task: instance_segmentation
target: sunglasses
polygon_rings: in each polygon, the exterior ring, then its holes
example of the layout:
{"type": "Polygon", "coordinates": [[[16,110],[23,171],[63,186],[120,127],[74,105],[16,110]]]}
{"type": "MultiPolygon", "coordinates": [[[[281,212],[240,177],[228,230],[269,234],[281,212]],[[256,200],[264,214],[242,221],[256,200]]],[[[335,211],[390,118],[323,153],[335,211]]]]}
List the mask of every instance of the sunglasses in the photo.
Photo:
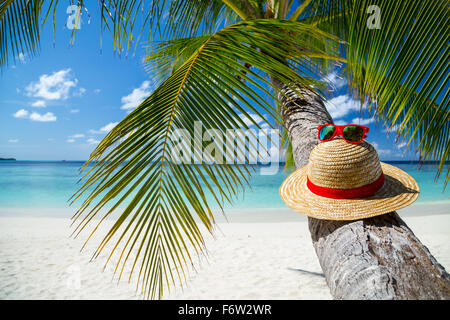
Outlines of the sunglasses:
{"type": "Polygon", "coordinates": [[[341,126],[332,124],[325,124],[318,127],[318,137],[320,141],[330,141],[333,137],[341,135],[344,139],[346,141],[350,143],[360,143],[363,139],[367,137],[366,133],[369,133],[369,127],[354,124],[344,125],[341,126]]]}

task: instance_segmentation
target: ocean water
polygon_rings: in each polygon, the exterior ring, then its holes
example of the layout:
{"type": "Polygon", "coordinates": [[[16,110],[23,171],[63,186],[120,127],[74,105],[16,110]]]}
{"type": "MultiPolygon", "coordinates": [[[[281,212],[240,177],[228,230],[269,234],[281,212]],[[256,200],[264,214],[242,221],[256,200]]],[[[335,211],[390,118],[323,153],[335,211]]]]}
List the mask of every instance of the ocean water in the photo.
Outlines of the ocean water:
{"type": "MultiPolygon", "coordinates": [[[[0,208],[68,208],[68,200],[80,185],[76,183],[81,177],[78,170],[83,163],[79,162],[8,161],[0,161],[0,208]]],[[[286,208],[279,195],[278,190],[281,184],[288,174],[280,169],[276,175],[261,175],[258,170],[251,178],[249,186],[234,199],[232,204],[226,205],[228,209],[286,208]]],[[[422,165],[420,171],[415,163],[391,163],[407,172],[414,177],[419,184],[421,191],[418,202],[427,203],[450,203],[450,186],[443,190],[443,185],[445,170],[437,182],[435,180],[436,166],[429,164],[422,165]]],[[[77,203],[72,207],[77,208],[77,203]]]]}

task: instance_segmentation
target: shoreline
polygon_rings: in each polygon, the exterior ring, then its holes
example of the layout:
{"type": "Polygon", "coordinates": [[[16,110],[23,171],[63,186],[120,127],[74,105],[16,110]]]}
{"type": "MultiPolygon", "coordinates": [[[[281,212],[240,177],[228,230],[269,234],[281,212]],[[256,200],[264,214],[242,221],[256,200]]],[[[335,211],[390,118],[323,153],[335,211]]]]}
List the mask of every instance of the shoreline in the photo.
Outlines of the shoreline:
{"type": "MultiPolygon", "coordinates": [[[[230,208],[224,210],[225,215],[220,211],[216,209],[212,209],[217,223],[223,222],[228,223],[279,222],[284,222],[307,221],[307,217],[288,208],[254,208],[242,209],[230,208]]],[[[76,213],[76,208],[6,208],[0,207],[0,218],[7,217],[53,218],[70,218],[76,213]]],[[[415,203],[407,207],[396,211],[401,217],[425,217],[431,215],[445,215],[450,214],[450,202],[439,202],[435,203],[415,203]]],[[[118,208],[107,220],[115,219],[123,208],[118,208]]],[[[102,210],[95,218],[102,217],[106,210],[102,210]]]]}

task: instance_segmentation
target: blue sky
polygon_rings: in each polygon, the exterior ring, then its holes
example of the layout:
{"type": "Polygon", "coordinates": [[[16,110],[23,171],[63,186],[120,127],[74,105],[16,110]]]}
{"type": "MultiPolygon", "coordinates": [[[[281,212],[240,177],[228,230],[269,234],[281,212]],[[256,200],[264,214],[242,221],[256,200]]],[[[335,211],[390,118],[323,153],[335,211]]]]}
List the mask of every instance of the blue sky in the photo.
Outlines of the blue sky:
{"type": "MultiPolygon", "coordinates": [[[[141,101],[150,94],[154,86],[152,76],[145,71],[142,62],[144,42],[135,52],[125,57],[119,57],[113,50],[112,40],[106,31],[103,36],[102,50],[100,50],[100,24],[96,6],[88,7],[91,16],[89,25],[87,16],[83,16],[82,28],[77,32],[74,46],[69,45],[71,31],[65,25],[67,17],[66,9],[60,6],[57,12],[55,42],[50,22],[46,25],[41,36],[41,51],[37,56],[31,57],[24,53],[18,60],[3,69],[0,78],[0,157],[14,157],[20,160],[85,160],[96,145],[107,132],[141,101]]],[[[367,140],[376,146],[381,160],[408,160],[417,158],[412,150],[405,150],[404,144],[395,142],[395,133],[388,135],[382,124],[376,124],[367,113],[361,117],[360,105],[348,96],[345,81],[333,73],[328,76],[334,88],[326,105],[337,124],[350,123],[358,123],[369,126],[371,130],[367,140]]]]}

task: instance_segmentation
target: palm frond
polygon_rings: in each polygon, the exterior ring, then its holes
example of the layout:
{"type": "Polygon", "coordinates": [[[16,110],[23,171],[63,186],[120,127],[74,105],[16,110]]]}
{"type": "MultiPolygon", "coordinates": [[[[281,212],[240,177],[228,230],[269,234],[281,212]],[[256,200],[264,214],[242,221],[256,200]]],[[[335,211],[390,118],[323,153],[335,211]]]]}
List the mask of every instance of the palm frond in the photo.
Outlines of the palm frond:
{"type": "Polygon", "coordinates": [[[347,33],[353,7],[356,0],[313,0],[315,1],[304,0],[298,7],[289,18],[291,20],[295,20],[304,23],[311,24],[320,28],[321,29],[340,37],[341,39],[345,40],[346,38],[345,34],[347,33]]]}
{"type": "MultiPolygon", "coordinates": [[[[161,37],[166,33],[173,37],[178,37],[200,33],[211,33],[224,23],[230,23],[238,19],[237,15],[220,0],[161,0],[148,2],[144,1],[112,0],[98,0],[100,16],[100,38],[102,43],[104,29],[108,30],[113,40],[114,50],[119,54],[127,55],[132,47],[136,49],[141,40],[149,43],[156,37],[161,37]]],[[[3,0],[0,5],[0,65],[6,64],[9,56],[17,58],[20,53],[34,55],[39,51],[40,33],[47,21],[52,20],[54,34],[55,33],[56,9],[60,1],[56,0],[47,1],[39,0],[3,0]]],[[[72,4],[84,8],[87,2],[83,0],[73,0],[72,4]]],[[[76,27],[72,31],[71,41],[75,41],[76,27]]]]}
{"type": "MultiPolygon", "coordinates": [[[[16,59],[21,54],[35,55],[39,51],[40,41],[40,33],[47,21],[52,19],[53,33],[55,33],[56,24],[56,9],[60,1],[56,0],[47,1],[39,0],[3,0],[0,5],[0,65],[7,64],[10,56],[16,59]]],[[[138,43],[139,38],[145,30],[161,17],[161,10],[166,0],[152,2],[151,6],[145,6],[145,1],[124,1],[98,0],[101,19],[100,38],[105,27],[110,31],[114,41],[114,49],[121,54],[124,49],[128,53],[132,43],[138,43]],[[142,11],[142,17],[138,14],[142,11]]],[[[76,0],[69,3],[84,9],[86,1],[82,0],[76,0]]],[[[73,43],[78,28],[73,28],[71,39],[73,43]]],[[[148,34],[149,38],[153,36],[154,30],[149,27],[148,34]]]]}
{"type": "Polygon", "coordinates": [[[159,21],[164,35],[159,38],[167,38],[171,39],[195,36],[213,33],[227,25],[237,22],[241,19],[237,13],[222,0],[173,0],[168,2],[166,14],[167,18],[159,21]]]}
{"type": "MultiPolygon", "coordinates": [[[[353,7],[349,29],[346,52],[348,63],[347,67],[349,83],[358,97],[369,102],[377,114],[381,114],[388,126],[400,125],[402,136],[414,142],[423,160],[432,159],[439,160],[438,174],[442,171],[445,162],[449,160],[450,148],[450,139],[448,134],[450,129],[449,84],[449,71],[450,67],[449,54],[450,27],[448,23],[449,9],[449,1],[357,1],[353,7]],[[368,24],[369,15],[368,8],[374,5],[380,9],[380,28],[371,28],[368,24]]],[[[446,184],[450,178],[450,171],[447,171],[446,184]]]]}
{"type": "Polygon", "coordinates": [[[221,0],[164,0],[152,1],[149,5],[142,1],[135,1],[119,0],[117,1],[105,0],[100,1],[102,22],[102,31],[104,25],[109,30],[114,40],[114,47],[116,51],[120,53],[126,48],[127,54],[133,42],[136,48],[142,36],[146,36],[145,41],[150,43],[156,38],[179,38],[202,34],[209,34],[215,31],[220,27],[238,21],[239,17],[236,13],[221,0]]]}
{"type": "MultiPolygon", "coordinates": [[[[0,65],[6,65],[11,55],[15,60],[22,54],[35,55],[39,49],[40,41],[40,22],[42,17],[43,5],[43,1],[35,0],[31,1],[25,0],[3,0],[0,5],[0,65]]],[[[54,3],[52,1],[47,10],[47,16],[54,3]]]]}
{"type": "MultiPolygon", "coordinates": [[[[116,269],[123,270],[134,249],[138,252],[131,266],[138,268],[140,288],[150,297],[161,297],[163,285],[175,284],[177,277],[182,283],[186,273],[185,265],[191,262],[192,252],[201,253],[204,249],[203,236],[195,221],[194,216],[212,233],[214,220],[211,202],[222,208],[246,185],[253,168],[251,160],[260,152],[257,144],[241,143],[232,151],[232,155],[241,155],[245,161],[245,166],[235,162],[218,163],[216,156],[207,156],[199,163],[178,163],[173,161],[172,150],[180,143],[174,135],[177,129],[183,129],[190,135],[194,134],[196,121],[201,121],[206,129],[214,129],[224,137],[228,131],[238,128],[249,129],[247,123],[251,123],[260,128],[249,112],[263,118],[272,126],[270,119],[281,119],[272,103],[275,96],[267,88],[271,82],[254,69],[245,74],[241,72],[241,63],[247,62],[256,68],[294,87],[298,83],[308,87],[315,82],[281,59],[288,56],[307,73],[315,72],[308,61],[321,55],[325,58],[333,58],[313,47],[306,51],[300,49],[301,33],[314,34],[325,41],[330,41],[323,33],[310,27],[288,21],[270,20],[255,20],[229,26],[212,35],[163,42],[149,59],[156,71],[175,61],[177,66],[152,94],[113,129],[94,150],[85,166],[86,171],[83,185],[74,196],[74,200],[87,194],[74,220],[77,224],[75,234],[79,234],[103,208],[107,210],[99,224],[128,199],[125,208],[94,254],[97,257],[114,236],[119,238],[109,257],[122,239],[125,243],[116,269]],[[183,44],[189,47],[180,61],[177,52],[184,49],[183,44]],[[106,209],[107,204],[113,205],[106,209]]],[[[182,145],[183,152],[200,156],[209,142],[204,142],[200,145],[182,145]]]]}
{"type": "Polygon", "coordinates": [[[150,41],[157,32],[160,21],[164,19],[163,12],[167,5],[168,0],[164,0],[147,2],[143,1],[113,0],[98,0],[101,23],[100,31],[101,43],[103,38],[103,31],[106,27],[113,39],[114,50],[119,54],[125,53],[126,56],[134,43],[135,50],[142,36],[146,37],[143,41],[150,41]]]}
{"type": "Polygon", "coordinates": [[[302,14],[305,10],[310,4],[312,0],[306,0],[301,2],[291,15],[290,14],[289,20],[294,21],[296,21],[302,14]]]}

